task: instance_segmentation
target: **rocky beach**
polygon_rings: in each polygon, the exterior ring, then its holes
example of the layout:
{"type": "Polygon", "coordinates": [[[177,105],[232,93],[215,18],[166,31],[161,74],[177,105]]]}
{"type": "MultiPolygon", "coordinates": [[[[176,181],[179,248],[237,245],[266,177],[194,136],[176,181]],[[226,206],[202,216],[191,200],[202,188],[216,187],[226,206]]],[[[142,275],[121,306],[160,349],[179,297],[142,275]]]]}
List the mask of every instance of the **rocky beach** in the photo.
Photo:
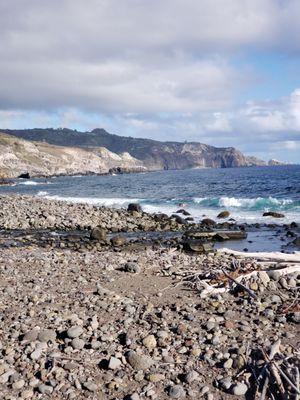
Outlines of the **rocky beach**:
{"type": "Polygon", "coordinates": [[[137,203],[119,210],[85,204],[72,204],[60,201],[15,195],[0,197],[0,280],[2,289],[0,297],[1,310],[0,341],[0,398],[7,399],[209,399],[254,398],[265,393],[266,398],[289,398],[295,398],[299,389],[299,320],[300,255],[297,251],[298,224],[276,227],[279,239],[284,235],[295,242],[292,252],[251,253],[228,250],[213,245],[242,239],[251,227],[220,218],[216,222],[209,219],[194,223],[183,208],[172,216],[146,214],[137,203]]]}

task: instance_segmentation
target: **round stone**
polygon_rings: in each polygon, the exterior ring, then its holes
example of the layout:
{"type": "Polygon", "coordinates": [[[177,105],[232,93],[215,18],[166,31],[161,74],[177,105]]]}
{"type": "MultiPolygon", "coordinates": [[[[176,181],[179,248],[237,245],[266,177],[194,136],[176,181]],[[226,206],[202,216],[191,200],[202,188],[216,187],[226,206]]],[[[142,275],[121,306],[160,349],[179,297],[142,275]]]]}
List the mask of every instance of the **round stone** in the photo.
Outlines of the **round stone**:
{"type": "Polygon", "coordinates": [[[74,326],[70,328],[67,331],[67,336],[72,339],[79,337],[83,332],[83,328],[80,326],[74,326]]]}
{"type": "Polygon", "coordinates": [[[133,369],[138,370],[146,370],[150,368],[154,363],[154,361],[150,357],[138,354],[137,353],[133,351],[129,351],[127,354],[127,360],[133,369]]]}
{"type": "Polygon", "coordinates": [[[74,338],[71,343],[71,346],[75,349],[80,350],[84,348],[85,344],[84,340],[83,340],[79,338],[74,338]]]}
{"type": "Polygon", "coordinates": [[[185,396],[185,392],[184,388],[180,385],[175,385],[170,387],[168,393],[171,398],[176,399],[184,398],[185,396]]]}
{"type": "Polygon", "coordinates": [[[47,329],[39,332],[38,336],[38,340],[41,342],[54,342],[56,339],[56,332],[53,330],[47,329]]]}
{"type": "Polygon", "coordinates": [[[146,336],[143,340],[143,344],[148,350],[152,350],[157,346],[157,342],[155,337],[153,336],[155,335],[150,335],[146,336]]]}
{"type": "Polygon", "coordinates": [[[241,396],[245,395],[248,389],[247,385],[243,383],[239,383],[235,385],[232,389],[232,394],[236,395],[237,396],[241,396]]]}

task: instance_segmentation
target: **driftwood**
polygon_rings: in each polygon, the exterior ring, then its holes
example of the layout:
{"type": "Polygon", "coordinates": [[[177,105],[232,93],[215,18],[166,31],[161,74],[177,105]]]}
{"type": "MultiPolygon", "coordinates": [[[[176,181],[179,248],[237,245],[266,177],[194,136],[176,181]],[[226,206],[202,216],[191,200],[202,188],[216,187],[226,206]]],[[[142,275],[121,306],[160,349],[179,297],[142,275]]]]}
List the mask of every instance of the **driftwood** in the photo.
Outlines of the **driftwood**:
{"type": "MultiPolygon", "coordinates": [[[[260,370],[258,378],[255,375],[256,387],[253,397],[255,399],[265,400],[267,396],[272,399],[285,400],[299,399],[300,392],[299,387],[299,355],[296,351],[293,355],[286,357],[281,353],[281,341],[277,340],[271,347],[269,354],[268,355],[263,348],[261,352],[265,361],[265,363],[260,370]]],[[[249,364],[251,366],[251,370],[253,370],[253,366],[249,364]]]]}
{"type": "MultiPolygon", "coordinates": [[[[271,264],[267,264],[269,268],[265,268],[259,263],[255,266],[255,270],[247,272],[240,271],[240,259],[238,258],[232,261],[234,269],[232,272],[221,270],[217,272],[210,277],[205,276],[201,278],[201,274],[196,272],[183,278],[183,281],[190,281],[199,292],[201,298],[205,298],[209,296],[221,294],[229,291],[237,287],[241,288],[248,293],[250,297],[257,300],[257,296],[254,291],[250,290],[246,284],[252,280],[262,280],[264,273],[267,282],[275,271],[278,278],[287,275],[294,273],[300,273],[300,254],[264,253],[250,253],[250,259],[253,258],[255,262],[258,259],[266,259],[273,260],[271,264]],[[227,285],[229,280],[232,285],[227,285]],[[299,257],[299,265],[297,261],[299,257]],[[293,261],[289,264],[289,260],[293,261]]],[[[243,259],[247,261],[249,253],[233,252],[237,255],[243,255],[243,259]]],[[[220,250],[227,253],[227,250],[222,249],[220,250]]],[[[232,253],[231,249],[229,252],[232,253]]]]}
{"type": "Polygon", "coordinates": [[[289,254],[278,252],[254,252],[250,253],[246,252],[241,252],[225,248],[223,248],[218,250],[218,253],[222,253],[234,255],[236,257],[240,257],[250,259],[254,259],[258,261],[270,261],[279,262],[296,263],[300,263],[300,253],[299,251],[292,253],[294,254],[289,254]]]}

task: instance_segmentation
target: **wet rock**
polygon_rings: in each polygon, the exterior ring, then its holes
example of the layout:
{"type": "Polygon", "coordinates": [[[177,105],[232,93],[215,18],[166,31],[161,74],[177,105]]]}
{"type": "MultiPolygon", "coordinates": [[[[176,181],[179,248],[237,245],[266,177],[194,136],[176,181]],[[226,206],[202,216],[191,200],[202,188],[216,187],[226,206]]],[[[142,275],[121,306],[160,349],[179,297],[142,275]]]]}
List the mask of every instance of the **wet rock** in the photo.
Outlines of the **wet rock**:
{"type": "Polygon", "coordinates": [[[18,178],[23,179],[31,179],[30,175],[27,171],[26,173],[23,173],[18,176],[18,178]]]}
{"type": "Polygon", "coordinates": [[[217,216],[217,218],[221,219],[228,218],[230,216],[230,212],[228,211],[224,211],[220,212],[217,216]]]}
{"type": "Polygon", "coordinates": [[[127,211],[130,212],[138,212],[138,213],[142,212],[142,208],[141,208],[140,204],[136,203],[130,203],[127,208],[127,211]]]}
{"type": "Polygon", "coordinates": [[[90,239],[95,240],[102,241],[106,241],[107,239],[107,231],[101,227],[99,226],[100,227],[96,227],[91,230],[90,239]]]}
{"type": "Polygon", "coordinates": [[[202,225],[210,227],[214,227],[216,226],[216,222],[213,220],[209,218],[205,218],[201,221],[201,225],[202,225]]]}
{"type": "Polygon", "coordinates": [[[263,215],[265,217],[270,217],[268,216],[275,218],[284,218],[285,216],[284,214],[276,212],[270,211],[268,212],[264,212],[263,215]]]}
{"type": "Polygon", "coordinates": [[[204,243],[200,240],[186,240],[188,241],[183,242],[183,246],[184,250],[193,252],[202,253],[208,253],[213,251],[213,248],[211,244],[209,243],[204,243]]]}
{"type": "Polygon", "coordinates": [[[118,235],[111,238],[111,243],[113,246],[118,247],[125,245],[127,241],[125,237],[121,235],[118,235]]]}

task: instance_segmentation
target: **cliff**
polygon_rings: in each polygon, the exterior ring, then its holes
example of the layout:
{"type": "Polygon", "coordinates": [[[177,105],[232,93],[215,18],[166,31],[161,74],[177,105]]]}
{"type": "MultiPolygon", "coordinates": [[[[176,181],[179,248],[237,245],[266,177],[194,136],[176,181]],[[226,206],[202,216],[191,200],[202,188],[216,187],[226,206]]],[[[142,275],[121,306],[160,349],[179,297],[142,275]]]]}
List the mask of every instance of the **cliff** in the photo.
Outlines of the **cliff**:
{"type": "Polygon", "coordinates": [[[126,170],[135,171],[146,170],[139,161],[127,154],[117,155],[104,148],[98,148],[93,152],[80,148],[56,146],[41,142],[32,142],[20,139],[0,132],[0,178],[14,178],[27,171],[32,176],[47,176],[60,175],[89,174],[93,173],[98,174],[108,173],[111,168],[119,167],[126,170]]]}
{"type": "Polygon", "coordinates": [[[162,142],[149,139],[127,137],[111,134],[103,129],[95,129],[90,132],[81,132],[64,128],[62,129],[51,129],[7,130],[3,130],[8,134],[31,141],[43,141],[54,145],[65,146],[79,147],[96,153],[98,147],[104,147],[110,151],[118,154],[127,153],[135,159],[139,160],[147,169],[154,170],[169,169],[206,168],[218,168],[237,167],[257,165],[266,165],[263,161],[250,157],[244,155],[236,149],[231,147],[227,148],[219,148],[195,142],[184,143],[176,142],[162,142]]]}

